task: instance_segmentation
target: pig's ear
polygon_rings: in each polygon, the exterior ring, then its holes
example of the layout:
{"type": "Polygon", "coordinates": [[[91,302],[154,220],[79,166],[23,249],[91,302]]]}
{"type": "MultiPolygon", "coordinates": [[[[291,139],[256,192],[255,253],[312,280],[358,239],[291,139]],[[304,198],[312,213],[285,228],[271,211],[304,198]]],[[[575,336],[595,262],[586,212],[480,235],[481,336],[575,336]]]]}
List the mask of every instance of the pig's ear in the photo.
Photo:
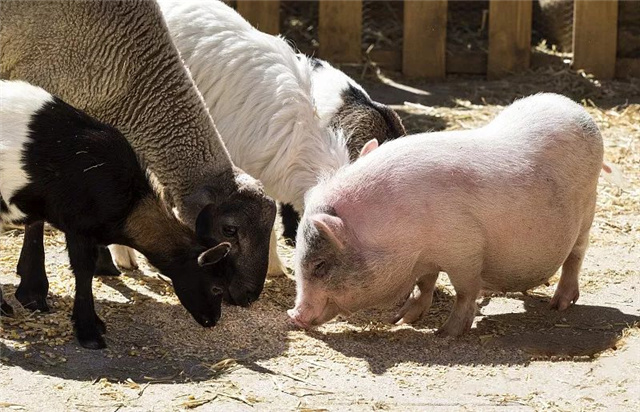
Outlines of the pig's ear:
{"type": "Polygon", "coordinates": [[[374,138],[367,142],[363,147],[360,152],[360,153],[359,157],[363,157],[369,153],[379,147],[379,142],[374,138]]]}
{"type": "Polygon", "coordinates": [[[343,230],[343,222],[341,218],[325,214],[318,214],[311,216],[310,220],[319,233],[339,250],[343,250],[345,246],[343,241],[339,238],[343,230]]]}

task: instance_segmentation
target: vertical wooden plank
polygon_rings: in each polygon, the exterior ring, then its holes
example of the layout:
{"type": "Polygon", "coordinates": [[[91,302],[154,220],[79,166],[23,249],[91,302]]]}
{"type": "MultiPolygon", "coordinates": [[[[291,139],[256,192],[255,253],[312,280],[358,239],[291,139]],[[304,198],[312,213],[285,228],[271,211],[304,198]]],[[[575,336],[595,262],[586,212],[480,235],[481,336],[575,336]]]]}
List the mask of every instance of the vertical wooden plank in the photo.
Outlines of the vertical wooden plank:
{"type": "Polygon", "coordinates": [[[572,65],[573,69],[582,69],[598,78],[606,79],[614,77],[615,72],[617,40],[618,0],[587,1],[576,0],[574,4],[573,47],[574,55],[572,65]]]}
{"type": "Polygon", "coordinates": [[[336,62],[347,63],[358,63],[361,61],[362,35],[362,0],[319,0],[319,18],[318,25],[319,47],[319,54],[321,58],[336,62]]]}
{"type": "Polygon", "coordinates": [[[487,73],[489,78],[496,78],[506,74],[525,70],[529,67],[530,59],[532,20],[532,0],[490,0],[489,11],[489,47],[487,73]]]}
{"type": "Polygon", "coordinates": [[[279,33],[279,27],[280,17],[279,19],[280,4],[280,0],[238,0],[236,3],[237,11],[255,27],[261,31],[274,35],[279,33]]]}
{"type": "Polygon", "coordinates": [[[434,0],[430,1],[406,0],[404,4],[403,62],[403,74],[412,77],[421,77],[435,79],[445,78],[446,27],[447,23],[447,0],[434,0]]]}

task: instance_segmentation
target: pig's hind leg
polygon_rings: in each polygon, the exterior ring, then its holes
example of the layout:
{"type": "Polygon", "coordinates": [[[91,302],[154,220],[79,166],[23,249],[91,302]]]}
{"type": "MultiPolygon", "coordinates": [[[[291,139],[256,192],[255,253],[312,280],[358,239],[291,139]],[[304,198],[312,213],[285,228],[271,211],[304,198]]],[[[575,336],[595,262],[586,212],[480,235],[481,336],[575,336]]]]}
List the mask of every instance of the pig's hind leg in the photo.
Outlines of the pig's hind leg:
{"type": "Polygon", "coordinates": [[[456,297],[453,309],[449,317],[445,323],[437,332],[437,334],[447,336],[459,336],[470,330],[474,320],[477,308],[476,301],[481,289],[481,276],[482,264],[474,264],[472,267],[454,268],[447,272],[456,292],[456,297]]]}
{"type": "Polygon", "coordinates": [[[420,319],[431,307],[435,285],[437,279],[440,271],[436,269],[430,269],[427,273],[418,278],[417,282],[412,292],[400,310],[396,313],[392,319],[392,323],[399,325],[412,323],[420,319]]]}
{"type": "Polygon", "coordinates": [[[566,309],[578,300],[579,296],[579,274],[588,244],[589,232],[592,220],[582,231],[569,255],[562,265],[562,273],[557,287],[553,297],[550,302],[550,308],[562,311],[566,309]]]}

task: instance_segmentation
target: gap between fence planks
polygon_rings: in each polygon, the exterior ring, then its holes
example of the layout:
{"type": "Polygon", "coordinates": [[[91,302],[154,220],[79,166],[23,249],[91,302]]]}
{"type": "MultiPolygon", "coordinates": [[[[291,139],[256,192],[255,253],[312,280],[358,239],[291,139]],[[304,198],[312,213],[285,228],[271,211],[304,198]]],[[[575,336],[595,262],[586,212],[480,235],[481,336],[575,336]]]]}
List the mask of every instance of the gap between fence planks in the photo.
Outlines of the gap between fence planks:
{"type": "Polygon", "coordinates": [[[497,78],[508,74],[529,69],[531,48],[532,14],[532,0],[513,0],[503,1],[489,0],[489,47],[487,69],[487,78],[497,78]]]}
{"type": "Polygon", "coordinates": [[[318,35],[319,39],[319,56],[324,59],[339,63],[360,63],[362,58],[362,0],[319,0],[319,7],[318,35]]]}
{"type": "Polygon", "coordinates": [[[412,77],[421,77],[433,79],[441,79],[445,77],[446,63],[445,59],[446,49],[447,0],[420,1],[416,0],[405,0],[404,6],[403,62],[402,66],[403,74],[412,77]]]}
{"type": "Polygon", "coordinates": [[[236,3],[237,12],[245,18],[250,23],[260,31],[275,35],[279,34],[280,12],[280,0],[238,0],[236,3]]]}
{"type": "Polygon", "coordinates": [[[573,47],[573,60],[572,65],[574,69],[582,69],[598,78],[609,79],[614,77],[616,65],[618,8],[618,0],[594,1],[586,1],[582,0],[574,2],[573,47]]]}

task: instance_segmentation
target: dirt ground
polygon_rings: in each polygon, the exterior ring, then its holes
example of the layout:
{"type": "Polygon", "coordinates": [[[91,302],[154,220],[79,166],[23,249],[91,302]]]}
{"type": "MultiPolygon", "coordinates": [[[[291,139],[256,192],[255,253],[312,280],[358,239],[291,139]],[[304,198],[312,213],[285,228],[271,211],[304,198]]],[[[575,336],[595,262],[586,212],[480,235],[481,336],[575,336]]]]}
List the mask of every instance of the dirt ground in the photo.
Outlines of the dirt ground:
{"type": "MultiPolygon", "coordinates": [[[[94,286],[98,313],[106,321],[108,350],[98,351],[83,350],[74,341],[69,318],[74,287],[60,233],[48,232],[46,239],[47,267],[50,283],[50,314],[27,314],[12,297],[19,280],[15,268],[23,233],[17,228],[0,235],[0,282],[17,313],[14,318],[3,318],[0,334],[0,408],[12,410],[162,411],[195,408],[202,410],[329,410],[333,411],[408,410],[640,410],[640,94],[640,81],[596,82],[583,75],[563,70],[543,70],[492,82],[477,78],[453,78],[441,83],[410,82],[392,74],[376,75],[374,69],[353,68],[350,73],[363,82],[373,97],[397,109],[410,132],[467,128],[483,124],[517,97],[541,91],[559,91],[585,104],[601,128],[606,144],[605,157],[619,166],[629,186],[625,190],[601,179],[597,214],[581,279],[581,295],[578,304],[561,314],[546,308],[557,279],[524,295],[491,296],[479,300],[481,308],[470,334],[458,339],[436,337],[433,331],[445,321],[453,301],[453,291],[443,273],[430,314],[413,326],[391,326],[386,321],[393,309],[371,310],[331,322],[312,332],[297,331],[288,323],[285,312],[294,302],[294,281],[285,277],[268,280],[264,294],[250,309],[225,306],[220,324],[211,330],[199,327],[177,301],[168,283],[147,267],[120,277],[96,279],[94,286]]],[[[279,250],[289,264],[292,252],[282,241],[279,250]]]]}

